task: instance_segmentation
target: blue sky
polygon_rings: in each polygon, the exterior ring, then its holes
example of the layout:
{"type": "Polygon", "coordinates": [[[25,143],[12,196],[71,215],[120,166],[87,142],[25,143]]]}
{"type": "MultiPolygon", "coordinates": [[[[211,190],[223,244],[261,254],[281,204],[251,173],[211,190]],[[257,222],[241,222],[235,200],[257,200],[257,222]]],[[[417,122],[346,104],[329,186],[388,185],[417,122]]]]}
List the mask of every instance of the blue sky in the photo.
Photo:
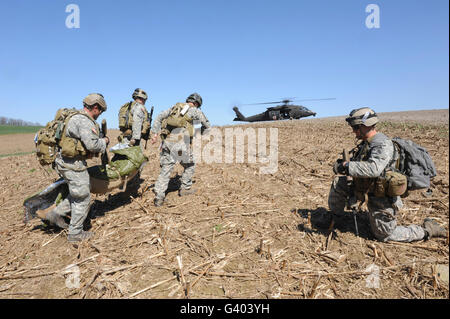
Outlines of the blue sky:
{"type": "MultiPolygon", "coordinates": [[[[92,92],[104,93],[109,109],[99,119],[106,118],[111,128],[118,126],[117,116],[120,105],[130,100],[132,91],[139,86],[150,94],[147,106],[154,105],[156,114],[196,92],[202,95],[204,102],[202,109],[213,125],[231,124],[234,117],[232,105],[273,101],[288,97],[308,99],[336,97],[332,100],[302,103],[316,112],[318,117],[324,117],[348,114],[354,107],[371,106],[378,112],[448,108],[449,94],[449,2],[445,0],[389,0],[341,0],[281,0],[277,1],[251,0],[175,0],[170,1],[42,0],[0,1],[0,115],[44,124],[50,121],[59,107],[81,107],[83,97],[92,92]],[[365,24],[367,4],[376,3],[380,9],[380,29],[368,29],[365,24]],[[66,6],[72,3],[80,7],[80,29],[66,28],[66,6]]],[[[264,106],[242,106],[241,110],[246,116],[264,111],[264,106]]]]}

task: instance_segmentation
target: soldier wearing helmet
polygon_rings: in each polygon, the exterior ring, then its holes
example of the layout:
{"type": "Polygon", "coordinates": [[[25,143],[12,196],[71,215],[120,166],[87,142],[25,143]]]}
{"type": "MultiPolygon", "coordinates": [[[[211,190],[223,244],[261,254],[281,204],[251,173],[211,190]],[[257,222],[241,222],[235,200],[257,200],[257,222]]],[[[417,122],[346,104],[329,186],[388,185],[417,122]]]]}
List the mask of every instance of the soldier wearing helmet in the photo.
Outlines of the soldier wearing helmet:
{"type": "Polygon", "coordinates": [[[160,206],[163,204],[170,179],[170,175],[174,166],[178,161],[184,167],[184,171],[181,177],[181,187],[179,191],[179,196],[189,195],[196,192],[192,188],[192,179],[195,169],[195,165],[191,148],[194,131],[194,121],[202,124],[202,132],[206,129],[210,128],[210,123],[200,108],[202,104],[202,99],[199,94],[194,93],[188,96],[185,103],[178,103],[169,109],[159,114],[154,123],[151,130],[152,136],[152,144],[156,143],[158,135],[164,140],[161,145],[160,162],[161,170],[158,178],[155,184],[154,191],[156,195],[154,202],[155,206],[160,206]]]}
{"type": "Polygon", "coordinates": [[[123,143],[127,143],[131,146],[140,145],[140,141],[144,134],[148,133],[149,127],[148,116],[148,112],[145,106],[148,96],[144,90],[138,88],[134,90],[132,95],[133,101],[125,103],[120,109],[119,114],[119,127],[122,132],[118,139],[123,143]]]}
{"type": "Polygon", "coordinates": [[[377,239],[384,242],[389,241],[410,242],[433,237],[439,237],[445,234],[445,229],[431,219],[425,219],[423,226],[416,225],[402,226],[397,224],[396,214],[403,206],[400,196],[389,196],[384,192],[380,193],[377,182],[380,177],[384,177],[387,171],[396,171],[395,165],[399,155],[391,139],[376,130],[376,125],[379,121],[378,116],[371,108],[363,107],[352,111],[346,119],[357,139],[361,141],[352,152],[352,158],[347,162],[339,159],[332,168],[335,174],[351,176],[353,180],[353,187],[349,187],[346,176],[337,176],[334,180],[330,190],[328,202],[330,210],[337,216],[343,214],[347,202],[355,209],[359,204],[366,203],[368,208],[368,217],[370,230],[377,239]]]}
{"type": "Polygon", "coordinates": [[[61,177],[66,180],[69,190],[69,196],[53,210],[47,214],[47,219],[51,222],[63,228],[68,228],[68,242],[82,241],[91,237],[93,233],[83,230],[83,224],[88,214],[90,199],[90,178],[87,169],[86,159],[100,153],[104,153],[109,142],[109,137],[100,138],[99,134],[100,132],[99,127],[96,121],[100,114],[107,110],[107,106],[103,96],[98,93],[89,94],[83,101],[84,108],[69,118],[65,127],[61,141],[61,149],[57,155],[55,161],[55,168],[61,177]],[[71,212],[70,225],[66,224],[64,218],[62,218],[71,212]],[[68,150],[70,150],[70,144],[73,151],[64,151],[64,145],[68,145],[68,150]]]}

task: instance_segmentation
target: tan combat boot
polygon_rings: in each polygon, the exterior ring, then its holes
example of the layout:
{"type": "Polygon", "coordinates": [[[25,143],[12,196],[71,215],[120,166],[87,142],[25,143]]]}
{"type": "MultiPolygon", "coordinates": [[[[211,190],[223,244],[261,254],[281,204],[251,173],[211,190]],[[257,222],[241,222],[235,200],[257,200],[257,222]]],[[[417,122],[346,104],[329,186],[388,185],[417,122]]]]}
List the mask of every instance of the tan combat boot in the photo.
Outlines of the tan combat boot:
{"type": "Polygon", "coordinates": [[[446,237],[447,235],[446,229],[438,224],[434,219],[430,218],[425,218],[424,221],[423,226],[427,233],[428,234],[427,239],[430,239],[434,237],[446,237]]]}
{"type": "Polygon", "coordinates": [[[80,233],[76,234],[69,234],[67,238],[69,242],[78,242],[82,241],[87,240],[93,236],[94,234],[93,232],[85,231],[81,231],[80,233]]]}

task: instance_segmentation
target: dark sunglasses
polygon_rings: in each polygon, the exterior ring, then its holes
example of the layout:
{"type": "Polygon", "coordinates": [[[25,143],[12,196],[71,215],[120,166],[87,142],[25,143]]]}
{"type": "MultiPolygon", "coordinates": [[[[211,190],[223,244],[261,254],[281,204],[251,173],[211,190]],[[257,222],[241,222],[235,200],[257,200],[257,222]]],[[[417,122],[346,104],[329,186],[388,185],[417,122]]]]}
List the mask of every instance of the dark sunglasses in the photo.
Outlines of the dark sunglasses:
{"type": "Polygon", "coordinates": [[[355,126],[351,126],[354,131],[359,130],[361,126],[362,125],[353,125],[355,126]]]}

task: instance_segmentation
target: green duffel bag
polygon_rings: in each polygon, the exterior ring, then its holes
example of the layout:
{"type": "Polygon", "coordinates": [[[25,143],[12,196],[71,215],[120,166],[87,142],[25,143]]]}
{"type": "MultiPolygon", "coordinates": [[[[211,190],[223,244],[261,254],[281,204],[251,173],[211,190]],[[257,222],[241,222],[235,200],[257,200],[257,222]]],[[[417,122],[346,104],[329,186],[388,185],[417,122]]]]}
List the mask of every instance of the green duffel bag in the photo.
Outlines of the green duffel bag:
{"type": "Polygon", "coordinates": [[[121,187],[125,186],[127,181],[131,180],[149,159],[142,153],[140,146],[134,146],[123,149],[113,150],[114,155],[110,163],[105,166],[100,165],[87,168],[90,176],[90,181],[91,193],[98,194],[104,194],[121,187]]]}

